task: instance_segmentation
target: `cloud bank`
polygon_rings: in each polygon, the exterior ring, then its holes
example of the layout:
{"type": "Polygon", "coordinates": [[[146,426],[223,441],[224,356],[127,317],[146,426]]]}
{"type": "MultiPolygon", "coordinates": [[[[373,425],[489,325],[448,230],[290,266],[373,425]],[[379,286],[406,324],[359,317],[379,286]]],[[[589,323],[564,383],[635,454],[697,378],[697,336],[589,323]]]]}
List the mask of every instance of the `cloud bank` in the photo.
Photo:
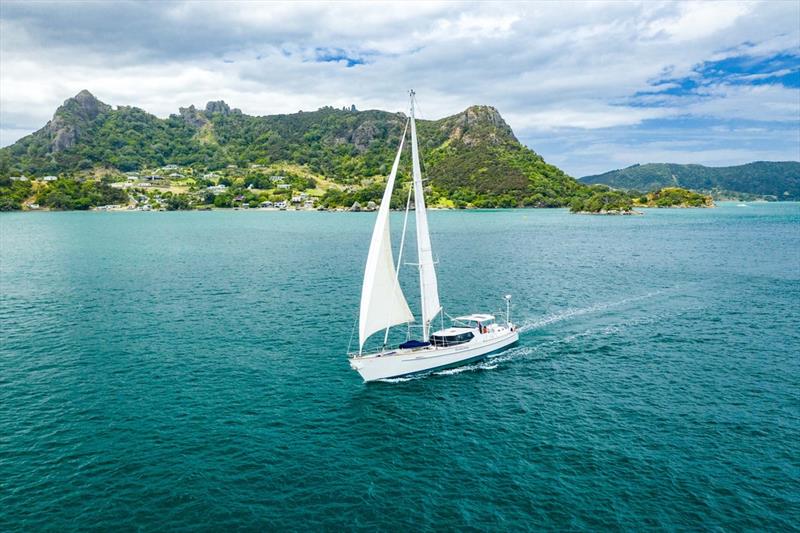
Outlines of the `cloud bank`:
{"type": "Polygon", "coordinates": [[[343,3],[173,2],[55,3],[3,2],[0,12],[0,142],[4,146],[44,125],[60,102],[85,88],[111,105],[134,105],[164,117],[181,107],[221,98],[253,115],[313,110],[325,105],[404,110],[407,88],[416,88],[424,118],[440,118],[478,103],[496,105],[522,141],[575,176],[651,161],[735,164],[756,159],[800,159],[800,9],[797,2],[563,3],[343,3]]]}

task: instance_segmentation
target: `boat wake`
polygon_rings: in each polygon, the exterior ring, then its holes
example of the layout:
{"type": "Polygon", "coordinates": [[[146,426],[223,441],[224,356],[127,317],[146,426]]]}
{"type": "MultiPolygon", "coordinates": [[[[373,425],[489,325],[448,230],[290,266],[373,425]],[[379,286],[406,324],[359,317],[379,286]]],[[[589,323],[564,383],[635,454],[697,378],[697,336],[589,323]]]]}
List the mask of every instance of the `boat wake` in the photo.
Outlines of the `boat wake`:
{"type": "Polygon", "coordinates": [[[640,295],[626,298],[612,302],[601,302],[588,307],[582,308],[568,309],[534,320],[523,322],[519,328],[519,333],[541,328],[547,325],[568,320],[577,317],[624,305],[633,302],[653,297],[664,292],[664,290],[659,290],[640,295]]]}
{"type": "MultiPolygon", "coordinates": [[[[590,328],[558,338],[544,341],[529,346],[519,345],[497,354],[491,355],[479,362],[454,368],[410,376],[380,380],[389,383],[398,383],[416,380],[431,376],[446,376],[483,370],[496,370],[504,363],[531,357],[538,359],[545,359],[561,352],[566,345],[592,338],[600,338],[617,336],[627,329],[674,318],[676,311],[651,314],[617,322],[613,324],[590,328]]],[[[519,331],[531,330],[545,325],[643,299],[665,292],[665,289],[637,296],[623,299],[618,301],[591,306],[586,308],[570,310],[525,323],[519,331]]],[[[701,305],[688,307],[677,311],[677,315],[704,309],[701,305]]]]}

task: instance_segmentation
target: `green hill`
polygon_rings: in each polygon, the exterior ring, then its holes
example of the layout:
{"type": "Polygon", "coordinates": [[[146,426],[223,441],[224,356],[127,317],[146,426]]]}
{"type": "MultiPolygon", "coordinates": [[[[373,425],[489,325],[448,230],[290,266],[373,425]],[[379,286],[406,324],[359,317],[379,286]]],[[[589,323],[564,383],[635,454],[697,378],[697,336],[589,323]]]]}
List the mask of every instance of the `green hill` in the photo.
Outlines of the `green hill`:
{"type": "MultiPolygon", "coordinates": [[[[366,201],[380,198],[382,180],[389,170],[406,118],[403,114],[373,110],[361,111],[324,107],[316,111],[258,117],[246,115],[222,102],[209,102],[205,109],[183,108],[164,120],[135,107],[111,107],[99,101],[86,90],[63,103],[47,126],[0,150],[0,178],[21,175],[35,178],[46,175],[79,178],[157,168],[168,164],[203,172],[235,167],[293,165],[316,179],[337,186],[329,188],[328,205],[349,205],[353,200],[366,201]]],[[[475,105],[458,114],[435,121],[417,121],[424,165],[433,204],[461,207],[526,206],[548,207],[567,206],[573,197],[588,194],[589,189],[520,143],[495,108],[475,105]]],[[[409,178],[405,170],[400,183],[409,178]]]]}
{"type": "Polygon", "coordinates": [[[624,169],[612,171],[597,175],[582,177],[580,181],[587,184],[604,184],[617,189],[644,191],[653,191],[667,187],[679,187],[710,194],[716,198],[739,197],[764,197],[775,200],[800,200],[800,162],[755,162],[737,166],[725,167],[708,167],[700,165],[656,164],[635,165],[624,169]]]}

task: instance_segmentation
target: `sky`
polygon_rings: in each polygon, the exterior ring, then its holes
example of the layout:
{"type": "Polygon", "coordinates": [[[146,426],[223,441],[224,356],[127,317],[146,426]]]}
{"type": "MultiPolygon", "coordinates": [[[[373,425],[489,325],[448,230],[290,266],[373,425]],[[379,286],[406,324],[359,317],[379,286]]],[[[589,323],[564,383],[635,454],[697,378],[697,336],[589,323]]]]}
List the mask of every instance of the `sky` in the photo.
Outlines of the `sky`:
{"type": "Polygon", "coordinates": [[[651,162],[693,163],[720,166],[763,160],[800,160],[800,1],[732,2],[563,2],[281,3],[193,1],[187,2],[16,2],[0,0],[0,147],[42,127],[63,101],[86,88],[108,105],[135,105],[163,118],[187,105],[222,99],[248,114],[257,115],[313,110],[326,105],[406,111],[408,88],[416,89],[421,118],[435,119],[454,114],[473,104],[495,105],[521,141],[575,177],[651,162]]]}

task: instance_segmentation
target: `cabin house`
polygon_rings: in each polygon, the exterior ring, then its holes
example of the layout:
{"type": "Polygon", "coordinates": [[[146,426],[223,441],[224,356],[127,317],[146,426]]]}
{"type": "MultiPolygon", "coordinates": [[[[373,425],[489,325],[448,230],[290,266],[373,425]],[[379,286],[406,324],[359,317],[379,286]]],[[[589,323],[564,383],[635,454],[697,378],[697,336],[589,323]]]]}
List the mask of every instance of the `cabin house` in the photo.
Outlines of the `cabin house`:
{"type": "Polygon", "coordinates": [[[28,181],[28,179],[27,177],[23,175],[24,176],[12,176],[11,175],[10,180],[15,181],[28,181]]]}
{"type": "Polygon", "coordinates": [[[260,207],[263,208],[272,208],[274,204],[270,201],[263,201],[265,202],[261,202],[260,207]]]}
{"type": "Polygon", "coordinates": [[[287,202],[285,201],[278,201],[280,202],[276,202],[274,205],[276,208],[285,210],[287,206],[287,202]]]}
{"type": "Polygon", "coordinates": [[[281,183],[277,185],[277,187],[278,189],[287,190],[291,189],[291,185],[289,184],[281,183]]]}
{"type": "Polygon", "coordinates": [[[291,202],[294,203],[300,203],[302,200],[303,199],[299,196],[294,196],[291,198],[291,202]]]}
{"type": "Polygon", "coordinates": [[[52,182],[57,180],[58,179],[57,176],[49,175],[48,176],[44,176],[42,179],[42,181],[47,182],[52,182]]]}
{"type": "Polygon", "coordinates": [[[313,209],[314,207],[314,201],[313,199],[309,199],[304,202],[303,207],[307,209],[313,209]]]}
{"type": "Polygon", "coordinates": [[[219,185],[210,186],[206,187],[206,190],[214,194],[215,195],[217,195],[226,191],[227,187],[227,186],[223,184],[219,184],[219,185]]]}
{"type": "Polygon", "coordinates": [[[139,176],[135,174],[131,174],[127,175],[127,180],[131,181],[135,181],[139,179],[139,176]]]}
{"type": "Polygon", "coordinates": [[[27,209],[35,210],[40,208],[39,204],[35,203],[32,203],[27,206],[29,208],[27,209]]]}
{"type": "Polygon", "coordinates": [[[168,164],[161,168],[164,170],[174,170],[178,169],[178,165],[172,164],[168,164]]]}
{"type": "Polygon", "coordinates": [[[169,174],[169,176],[170,178],[181,179],[184,177],[182,174],[176,173],[173,173],[169,174]]]}
{"type": "Polygon", "coordinates": [[[162,177],[157,175],[146,175],[148,176],[143,176],[142,180],[143,179],[149,181],[153,181],[162,179],[162,177]]]}

